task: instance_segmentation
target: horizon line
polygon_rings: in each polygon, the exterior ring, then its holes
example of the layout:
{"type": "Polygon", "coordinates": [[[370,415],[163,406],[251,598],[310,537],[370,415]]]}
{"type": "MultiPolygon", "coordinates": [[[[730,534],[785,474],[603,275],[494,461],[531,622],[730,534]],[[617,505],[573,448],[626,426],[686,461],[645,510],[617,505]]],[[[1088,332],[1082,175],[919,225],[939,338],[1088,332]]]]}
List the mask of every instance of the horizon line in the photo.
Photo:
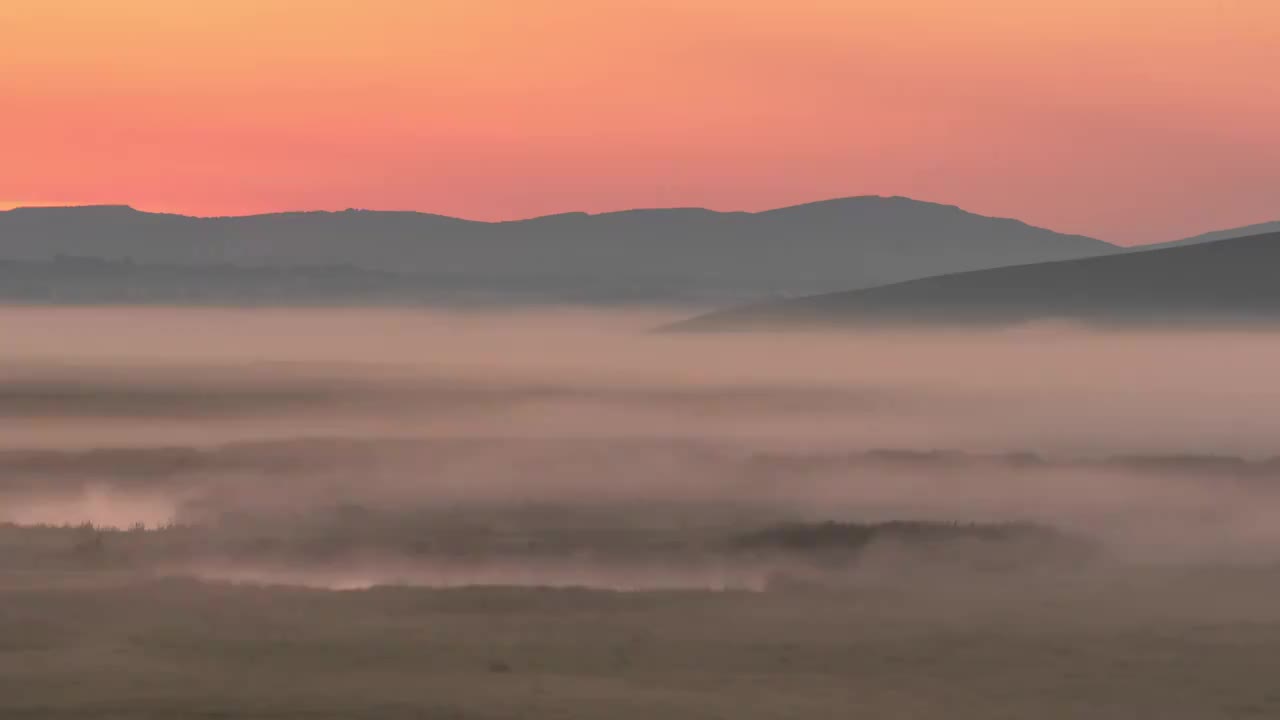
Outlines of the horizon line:
{"type": "Polygon", "coordinates": [[[773,206],[758,210],[722,210],[698,205],[668,206],[640,206],[592,212],[576,210],[494,220],[486,220],[417,209],[350,207],[339,209],[289,209],[237,214],[202,214],[162,209],[147,209],[128,203],[21,200],[17,201],[0,201],[0,215],[15,211],[116,209],[151,215],[164,215],[196,220],[215,220],[246,219],[290,215],[362,213],[399,214],[424,216],[484,225],[496,225],[535,221],[568,216],[599,217],[631,213],[675,211],[690,211],[724,215],[756,215],[823,204],[862,200],[906,201],[915,204],[947,208],[986,219],[1019,223],[1028,227],[1067,236],[1099,241],[1116,247],[1138,247],[1176,242],[1221,232],[1280,222],[1280,218],[1216,229],[1170,239],[1145,242],[1118,242],[1080,233],[1064,232],[1009,216],[989,215],[969,210],[957,204],[898,195],[861,194],[830,197],[797,203],[773,206]]]}
{"type": "Polygon", "coordinates": [[[241,219],[289,215],[355,213],[359,212],[421,215],[478,224],[493,225],[524,222],[571,216],[597,217],[639,212],[698,211],[722,215],[756,215],[822,204],[861,200],[894,200],[953,209],[967,214],[992,220],[1015,222],[1029,227],[1067,236],[1089,239],[1120,247],[1149,244],[1145,243],[1123,244],[1080,233],[1063,232],[1025,221],[1020,218],[985,214],[968,210],[958,204],[922,199],[901,195],[861,194],[857,195],[836,196],[790,204],[772,206],[759,210],[720,210],[702,206],[641,206],[594,212],[573,210],[536,215],[495,220],[483,220],[423,210],[349,207],[337,210],[325,209],[301,209],[229,214],[204,215],[161,209],[145,209],[129,203],[81,203],[69,201],[0,201],[0,214],[16,211],[33,210],[114,209],[153,215],[166,215],[199,220],[241,219]]]}

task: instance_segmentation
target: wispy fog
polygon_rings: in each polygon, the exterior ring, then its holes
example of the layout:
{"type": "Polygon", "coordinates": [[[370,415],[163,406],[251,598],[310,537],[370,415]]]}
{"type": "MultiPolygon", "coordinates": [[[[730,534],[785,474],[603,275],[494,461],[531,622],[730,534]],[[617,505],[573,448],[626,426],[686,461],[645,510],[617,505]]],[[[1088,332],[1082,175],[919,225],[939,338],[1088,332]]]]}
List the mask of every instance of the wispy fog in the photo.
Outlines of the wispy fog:
{"type": "Polygon", "coordinates": [[[1280,335],[1261,333],[1110,333],[1049,326],[985,332],[868,332],[840,335],[668,335],[649,330],[681,315],[674,311],[459,313],[349,310],[39,309],[0,310],[0,523],[217,528],[154,562],[230,578],[332,578],[335,586],[430,577],[435,584],[545,581],[567,585],[588,576],[619,588],[686,584],[757,586],[767,567],[724,550],[741,533],[782,523],[921,521],[1043,524],[1098,544],[1109,559],[1130,562],[1280,562],[1280,448],[1280,399],[1273,369],[1280,366],[1280,335]]]}

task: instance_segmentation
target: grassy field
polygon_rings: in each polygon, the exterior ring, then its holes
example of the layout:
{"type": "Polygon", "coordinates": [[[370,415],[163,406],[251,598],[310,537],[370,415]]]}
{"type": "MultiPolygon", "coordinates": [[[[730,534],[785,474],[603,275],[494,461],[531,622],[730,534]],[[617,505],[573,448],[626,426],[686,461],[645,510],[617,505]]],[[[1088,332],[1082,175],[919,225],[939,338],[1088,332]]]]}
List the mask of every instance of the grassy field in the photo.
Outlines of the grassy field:
{"type": "Polygon", "coordinates": [[[6,310],[0,313],[7,359],[0,363],[0,720],[556,719],[1201,720],[1280,718],[1280,499],[1273,336],[1097,333],[1050,328],[1001,333],[894,333],[795,338],[656,335],[650,315],[381,313],[369,311],[6,310]]]}
{"type": "Polygon", "coordinates": [[[987,583],[897,581],[841,588],[760,592],[614,592],[573,589],[470,588],[450,590],[392,587],[346,592],[209,583],[108,573],[5,573],[0,582],[0,718],[778,718],[1268,718],[1280,716],[1280,608],[1280,573],[1256,570],[1151,571],[1140,577],[1005,578],[987,583]]]}

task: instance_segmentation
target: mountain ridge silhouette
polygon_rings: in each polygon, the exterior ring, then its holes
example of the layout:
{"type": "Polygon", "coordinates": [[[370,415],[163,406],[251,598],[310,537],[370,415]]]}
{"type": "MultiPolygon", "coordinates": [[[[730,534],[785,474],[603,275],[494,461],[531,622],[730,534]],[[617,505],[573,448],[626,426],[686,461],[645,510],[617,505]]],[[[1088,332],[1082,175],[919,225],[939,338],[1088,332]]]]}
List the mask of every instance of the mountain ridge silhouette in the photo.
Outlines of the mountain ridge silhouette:
{"type": "MultiPolygon", "coordinates": [[[[1011,219],[977,215],[954,206],[899,197],[861,196],[820,201],[756,212],[723,212],[699,208],[636,209],[602,213],[564,213],[519,220],[485,222],[411,211],[308,211],[205,218],[142,211],[121,205],[17,208],[0,213],[0,261],[54,263],[58,257],[79,257],[167,267],[274,268],[339,267],[417,277],[427,286],[444,276],[462,294],[522,302],[532,286],[539,301],[591,302],[593,298],[635,297],[655,302],[719,304],[783,295],[809,294],[875,285],[971,269],[1121,252],[1120,248],[1092,238],[1059,233],[1011,219]]],[[[323,287],[307,293],[322,297],[323,287]]]]}

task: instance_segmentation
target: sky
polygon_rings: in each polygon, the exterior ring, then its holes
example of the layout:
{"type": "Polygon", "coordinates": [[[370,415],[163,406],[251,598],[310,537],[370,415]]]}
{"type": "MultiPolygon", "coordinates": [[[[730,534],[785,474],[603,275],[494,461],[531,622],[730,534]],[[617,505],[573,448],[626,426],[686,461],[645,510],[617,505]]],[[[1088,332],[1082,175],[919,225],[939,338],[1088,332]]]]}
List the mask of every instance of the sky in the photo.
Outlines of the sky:
{"type": "Polygon", "coordinates": [[[682,206],[748,211],[854,194],[904,195],[1126,244],[1166,240],[1224,227],[1280,219],[1280,1],[1268,0],[184,0],[1,0],[0,5],[0,205],[116,203],[199,216],[307,209],[409,209],[496,221],[567,211],[682,206]]]}

